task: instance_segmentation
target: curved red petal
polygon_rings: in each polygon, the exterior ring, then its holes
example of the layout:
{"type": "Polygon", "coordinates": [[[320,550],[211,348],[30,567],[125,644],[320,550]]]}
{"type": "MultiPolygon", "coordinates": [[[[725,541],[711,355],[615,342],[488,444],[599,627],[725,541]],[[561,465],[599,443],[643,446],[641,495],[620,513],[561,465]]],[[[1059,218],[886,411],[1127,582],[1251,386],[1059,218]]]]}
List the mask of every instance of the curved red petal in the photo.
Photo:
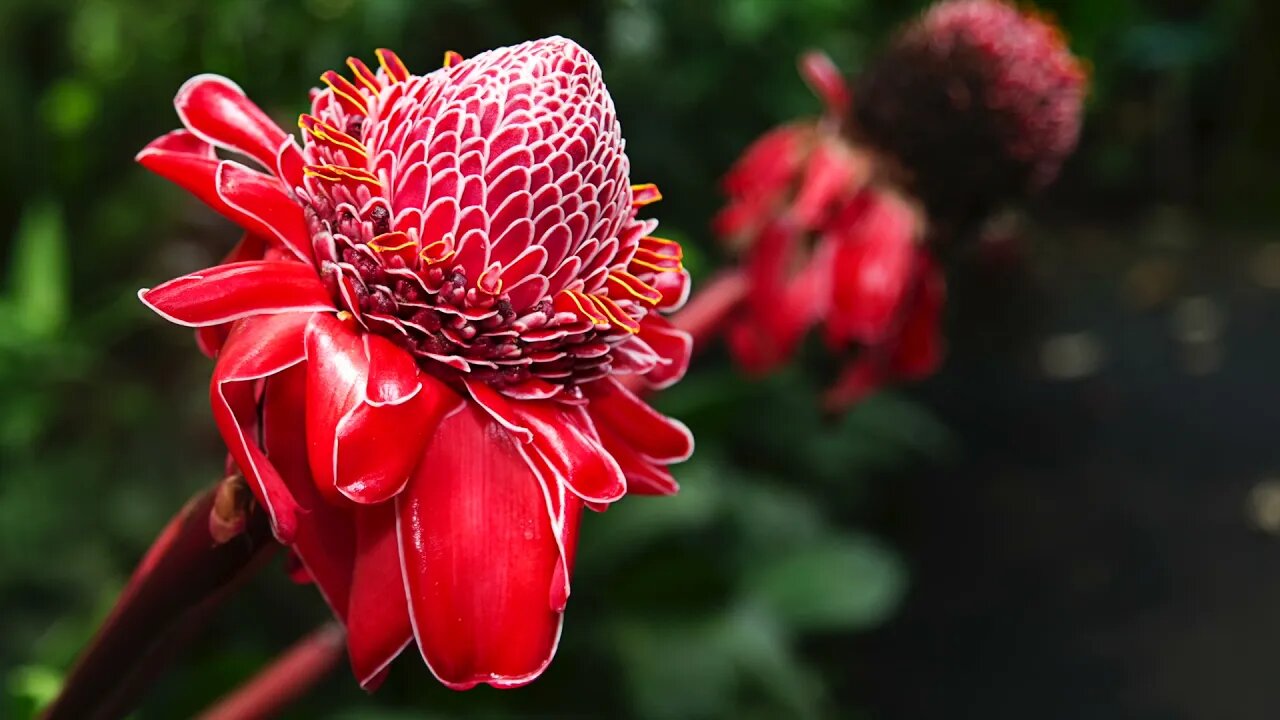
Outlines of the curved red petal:
{"type": "Polygon", "coordinates": [[[276,239],[282,247],[287,249],[302,261],[310,263],[313,259],[312,243],[301,206],[288,194],[278,180],[235,163],[223,162],[218,166],[215,182],[217,195],[224,205],[239,216],[231,219],[256,233],[276,239]]]}
{"type": "MultiPolygon", "coordinates": [[[[220,264],[226,264],[251,260],[262,260],[266,251],[266,241],[260,237],[247,232],[223,259],[220,264]]],[[[224,324],[196,328],[195,333],[197,345],[202,353],[211,358],[216,357],[232,326],[231,324],[224,324]]]]}
{"type": "Polygon", "coordinates": [[[360,509],[354,513],[356,533],[356,554],[346,623],[348,651],[353,671],[361,686],[367,689],[379,679],[387,667],[407,646],[413,637],[396,533],[396,514],[393,502],[360,509]]]}
{"type": "Polygon", "coordinates": [[[791,216],[799,226],[809,230],[816,230],[825,225],[842,200],[848,197],[863,182],[859,175],[868,175],[872,169],[847,149],[842,141],[823,138],[812,150],[801,176],[798,189],[791,204],[791,216]]]}
{"type": "Polygon", "coordinates": [[[188,155],[216,160],[215,147],[198,136],[185,129],[178,129],[165,134],[154,140],[134,157],[141,162],[142,156],[154,153],[163,152],[188,155]]]}
{"type": "Polygon", "coordinates": [[[369,370],[365,392],[366,401],[374,405],[392,405],[407,402],[418,392],[424,377],[414,359],[408,352],[385,337],[366,333],[363,338],[369,370]]]}
{"type": "Polygon", "coordinates": [[[626,476],[629,494],[650,495],[672,495],[678,492],[679,486],[670,472],[663,467],[641,456],[630,444],[606,425],[598,424],[597,429],[603,446],[616,460],[626,476]]]}
{"type": "Polygon", "coordinates": [[[297,420],[305,413],[307,369],[300,363],[267,379],[262,404],[263,445],[268,457],[299,506],[298,526],[291,547],[309,579],[313,581],[337,618],[345,623],[348,618],[348,599],[351,593],[356,547],[354,513],[342,507],[326,502],[315,488],[310,475],[304,425],[297,420]]]}
{"type": "Polygon", "coordinates": [[[278,472],[257,443],[255,430],[258,420],[258,403],[253,381],[269,377],[303,361],[303,333],[309,319],[307,313],[293,313],[243,320],[231,333],[215,367],[211,384],[211,402],[215,422],[231,454],[271,517],[276,536],[283,543],[290,543],[296,534],[298,506],[278,472]]]}
{"type": "Polygon", "coordinates": [[[368,361],[360,335],[350,325],[350,321],[343,321],[334,316],[316,315],[305,331],[305,349],[307,361],[307,396],[305,420],[309,462],[314,482],[321,493],[333,501],[342,502],[342,497],[336,491],[336,476],[339,424],[363,401],[364,389],[368,379],[368,361]]]}
{"type": "Polygon", "coordinates": [[[650,280],[651,284],[662,296],[655,308],[665,312],[673,312],[679,310],[688,300],[691,289],[690,275],[687,270],[682,268],[675,271],[658,273],[650,280]]]}
{"type": "Polygon", "coordinates": [[[941,314],[945,299],[945,280],[933,261],[921,252],[920,288],[914,304],[901,329],[893,357],[893,368],[899,376],[908,379],[919,379],[932,374],[942,362],[944,351],[944,342],[940,332],[941,314]]]}
{"type": "Polygon", "coordinates": [[[590,417],[583,408],[552,401],[536,401],[508,400],[486,384],[468,381],[466,385],[472,397],[501,423],[522,429],[528,433],[530,447],[571,490],[585,501],[599,503],[610,503],[622,497],[626,491],[626,480],[617,464],[601,447],[590,417]]]}
{"type": "Polygon", "coordinates": [[[823,406],[830,411],[841,411],[859,402],[890,380],[883,362],[879,359],[864,355],[858,358],[844,368],[835,382],[823,395],[823,406]]]}
{"type": "MultiPolygon", "coordinates": [[[[407,490],[396,499],[399,538],[414,632],[426,663],[441,681],[453,689],[466,689],[485,682],[496,687],[515,687],[532,681],[546,668],[558,644],[562,615],[551,607],[548,594],[562,561],[560,545],[548,516],[549,502],[535,473],[520,455],[517,440],[476,405],[470,403],[444,420],[407,490]]],[[[568,499],[564,505],[572,513],[580,512],[580,504],[568,499]]],[[[566,539],[571,546],[576,539],[576,518],[566,539]]]]}
{"type": "Polygon", "coordinates": [[[802,55],[798,62],[800,74],[813,91],[824,103],[829,114],[837,118],[842,117],[848,112],[851,102],[851,92],[840,71],[831,58],[821,51],[811,50],[802,55]]]}
{"type": "Polygon", "coordinates": [[[830,264],[832,275],[839,280],[831,283],[831,303],[826,329],[829,342],[837,345],[851,340],[870,345],[879,344],[896,327],[907,292],[907,288],[916,271],[917,253],[914,216],[905,204],[878,194],[864,193],[845,214],[840,232],[826,240],[829,251],[820,255],[830,264]]]}
{"type": "Polygon", "coordinates": [[[588,385],[584,389],[590,400],[588,410],[597,430],[606,426],[643,457],[653,463],[668,464],[684,461],[691,456],[694,446],[692,434],[684,424],[661,414],[612,378],[606,378],[588,385]]]}
{"type": "Polygon", "coordinates": [[[294,138],[290,135],[282,141],[276,153],[275,170],[277,178],[290,190],[302,186],[304,179],[305,160],[302,151],[298,146],[294,138]]]}
{"type": "Polygon", "coordinates": [[[212,74],[202,74],[191,78],[181,86],[174,100],[175,108],[184,125],[201,138],[211,143],[251,157],[269,169],[274,168],[277,149],[286,136],[285,132],[251,101],[237,84],[227,78],[212,74]]]}
{"type": "Polygon", "coordinates": [[[216,157],[173,148],[174,143],[165,140],[166,136],[144,148],[135,158],[140,164],[191,193],[215,211],[252,233],[276,240],[303,260],[310,258],[310,244],[302,208],[288,194],[276,178],[250,169],[232,161],[219,161],[216,157]]]}
{"type": "Polygon", "coordinates": [[[252,316],[309,311],[333,311],[333,304],[314,269],[302,263],[281,261],[248,261],[217,266],[171,280],[156,287],[139,291],[140,300],[158,314],[174,323],[195,327],[217,325],[252,316]]]}
{"type": "Polygon", "coordinates": [[[382,503],[400,493],[408,481],[442,417],[462,402],[461,398],[441,382],[429,376],[424,376],[421,390],[405,403],[390,405],[372,405],[366,402],[359,403],[341,422],[336,433],[337,450],[335,484],[338,491],[351,500],[363,504],[382,503]]]}
{"type": "MultiPolygon", "coordinates": [[[[694,346],[694,337],[683,329],[673,326],[671,322],[661,316],[650,313],[640,323],[639,337],[644,341],[666,362],[660,363],[644,375],[644,380],[652,389],[663,389],[676,383],[685,375],[691,359],[694,346]]],[[[689,305],[685,312],[694,306],[689,305]]]]}

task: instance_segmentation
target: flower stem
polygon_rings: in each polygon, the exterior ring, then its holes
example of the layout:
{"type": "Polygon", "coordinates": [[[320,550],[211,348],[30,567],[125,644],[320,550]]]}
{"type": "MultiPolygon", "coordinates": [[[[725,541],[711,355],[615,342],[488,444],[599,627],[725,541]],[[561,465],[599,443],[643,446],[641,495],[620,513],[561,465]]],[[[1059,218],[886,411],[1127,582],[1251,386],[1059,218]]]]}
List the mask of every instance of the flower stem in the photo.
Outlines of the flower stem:
{"type": "Polygon", "coordinates": [[[273,717],[328,675],[345,655],[345,632],[338,623],[329,621],[296,643],[258,674],[199,715],[197,720],[259,720],[273,717]]]}
{"type": "Polygon", "coordinates": [[[138,566],[114,608],[70,672],[58,697],[43,713],[45,720],[113,720],[127,715],[172,659],[195,635],[214,609],[246,578],[269,558],[276,545],[265,514],[250,507],[244,509],[244,530],[228,538],[211,525],[211,512],[238,478],[230,478],[193,497],[166,526],[138,566]]]}

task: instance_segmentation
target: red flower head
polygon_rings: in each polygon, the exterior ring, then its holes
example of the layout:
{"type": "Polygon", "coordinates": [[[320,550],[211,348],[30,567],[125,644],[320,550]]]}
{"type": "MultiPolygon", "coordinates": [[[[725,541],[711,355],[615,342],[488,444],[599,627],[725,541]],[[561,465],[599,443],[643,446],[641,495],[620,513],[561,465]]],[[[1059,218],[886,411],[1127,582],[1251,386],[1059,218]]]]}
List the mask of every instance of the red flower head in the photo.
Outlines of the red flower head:
{"type": "Polygon", "coordinates": [[[156,140],[137,156],[142,165],[181,185],[247,231],[225,263],[141,292],[142,301],[173,322],[198,327],[201,346],[217,359],[210,392],[217,425],[277,532],[346,627],[353,670],[366,688],[379,682],[388,664],[414,638],[433,673],[451,688],[519,686],[535,679],[549,663],[559,639],[582,506],[601,510],[628,491],[668,495],[677,489],[665,466],[689,456],[693,441],[684,426],[657,413],[615,379],[630,373],[660,387],[678,380],[688,363],[689,340],[657,314],[682,304],[688,289],[678,244],[652,235],[656,222],[637,218],[637,209],[660,198],[655,187],[628,185],[629,166],[612,102],[593,57],[568,39],[553,38],[488,52],[466,61],[448,53],[444,69],[413,76],[393,53],[380,49],[378,71],[350,58],[350,78],[328,71],[301,121],[301,147],[225,78],[202,75],[184,85],[174,101],[185,128],[156,140]],[[215,147],[245,155],[264,171],[215,156],[215,147]]]}
{"type": "Polygon", "coordinates": [[[1059,29],[1042,16],[1023,13],[1003,0],[953,0],[935,5],[914,23],[906,27],[859,79],[855,112],[858,129],[867,142],[894,157],[907,170],[909,184],[935,215],[964,221],[989,210],[989,204],[1048,183],[1074,148],[1079,135],[1087,75],[1081,63],[1071,54],[1059,29]]]}
{"type": "Polygon", "coordinates": [[[940,361],[941,345],[936,328],[942,302],[942,277],[923,245],[924,219],[911,205],[877,178],[876,156],[848,141],[841,133],[850,94],[837,69],[825,55],[813,52],[801,58],[800,72],[825,103],[826,111],[818,120],[790,124],[770,131],[748,148],[726,176],[724,185],[730,200],[715,222],[716,233],[744,254],[744,271],[749,287],[739,313],[730,322],[726,335],[735,358],[749,371],[762,373],[789,359],[810,326],[822,323],[829,346],[842,351],[856,344],[862,351],[844,372],[827,399],[832,408],[844,407],[890,379],[928,375],[940,361]]]}

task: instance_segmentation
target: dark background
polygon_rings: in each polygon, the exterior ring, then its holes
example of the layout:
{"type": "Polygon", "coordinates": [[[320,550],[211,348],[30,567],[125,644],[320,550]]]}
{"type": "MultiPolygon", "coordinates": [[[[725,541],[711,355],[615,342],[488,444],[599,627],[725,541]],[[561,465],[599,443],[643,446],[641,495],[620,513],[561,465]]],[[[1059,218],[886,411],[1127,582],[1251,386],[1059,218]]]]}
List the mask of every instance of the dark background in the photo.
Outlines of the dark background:
{"type": "MultiPolygon", "coordinates": [[[[543,678],[523,691],[450,693],[408,652],[377,696],[366,696],[340,671],[295,709],[296,717],[975,718],[1257,719],[1280,717],[1280,453],[1275,440],[1280,398],[1280,176],[1280,56],[1276,4],[1179,0],[1059,0],[1041,5],[1056,15],[1094,74],[1082,145],[1055,187],[1008,214],[949,270],[948,361],[933,380],[876,395],[842,418],[822,418],[815,398],[830,377],[818,354],[763,382],[747,382],[715,349],[660,404],[694,427],[700,450],[678,473],[684,489],[675,499],[631,499],[585,524],[574,596],[558,658],[543,678]]],[[[657,181],[667,198],[654,209],[667,234],[685,242],[696,279],[725,263],[706,227],[720,200],[715,182],[745,145],[773,124],[819,110],[793,69],[798,51],[819,46],[851,74],[919,4],[857,0],[372,1],[309,0],[299,3],[6,0],[0,7],[0,558],[0,717],[25,717],[47,700],[154,534],[185,498],[220,474],[222,451],[208,416],[205,362],[184,332],[149,315],[133,296],[137,288],[213,263],[237,237],[231,226],[131,161],[139,147],[178,124],[170,98],[186,77],[207,70],[231,76],[288,128],[321,72],[381,46],[396,48],[413,70],[434,68],[447,48],[467,54],[537,36],[565,33],[596,53],[618,106],[637,182],[657,181]]],[[[136,716],[184,717],[216,698],[326,616],[318,594],[268,570],[245,589],[136,716]]]]}

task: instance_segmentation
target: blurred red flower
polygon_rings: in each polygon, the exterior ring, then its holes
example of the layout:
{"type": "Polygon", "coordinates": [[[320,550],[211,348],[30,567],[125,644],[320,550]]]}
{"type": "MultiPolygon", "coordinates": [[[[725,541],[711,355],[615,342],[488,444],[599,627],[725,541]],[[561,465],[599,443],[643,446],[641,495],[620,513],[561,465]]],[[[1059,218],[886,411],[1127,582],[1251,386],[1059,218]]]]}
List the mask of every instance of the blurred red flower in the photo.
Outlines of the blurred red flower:
{"type": "Polygon", "coordinates": [[[539,676],[558,644],[583,505],[600,511],[627,493],[671,494],[678,488],[665,466],[689,457],[693,441],[685,426],[654,411],[614,377],[632,374],[659,388],[679,380],[688,363],[689,340],[657,314],[682,305],[689,285],[678,243],[651,235],[657,222],[637,218],[637,209],[660,198],[653,185],[633,186],[614,107],[593,57],[568,39],[552,38],[488,52],[466,61],[450,53],[442,70],[413,76],[393,52],[378,50],[379,70],[349,58],[350,78],[328,71],[301,120],[301,147],[227,79],[206,74],[183,85],[174,102],[184,127],[154,141],[137,156],[142,165],[183,187],[247,231],[224,263],[140,292],[143,302],[172,322],[197,327],[200,346],[216,360],[210,393],[217,426],[276,530],[347,629],[351,664],[362,686],[373,687],[413,638],[434,675],[451,688],[522,686],[539,676]],[[215,148],[242,155],[262,169],[217,157],[215,148]]]}
{"type": "Polygon", "coordinates": [[[749,291],[726,333],[734,357],[751,373],[765,373],[791,357],[808,330],[816,324],[822,325],[828,346],[842,353],[856,344],[862,351],[848,364],[826,398],[832,409],[849,405],[885,382],[898,378],[918,378],[933,372],[943,355],[937,326],[945,293],[942,275],[924,246],[925,224],[922,214],[880,177],[882,159],[847,140],[844,132],[850,104],[850,92],[833,63],[825,55],[811,52],[800,59],[800,72],[826,106],[822,117],[772,129],[749,147],[723,180],[728,202],[713,223],[718,235],[741,253],[749,291]]]}

